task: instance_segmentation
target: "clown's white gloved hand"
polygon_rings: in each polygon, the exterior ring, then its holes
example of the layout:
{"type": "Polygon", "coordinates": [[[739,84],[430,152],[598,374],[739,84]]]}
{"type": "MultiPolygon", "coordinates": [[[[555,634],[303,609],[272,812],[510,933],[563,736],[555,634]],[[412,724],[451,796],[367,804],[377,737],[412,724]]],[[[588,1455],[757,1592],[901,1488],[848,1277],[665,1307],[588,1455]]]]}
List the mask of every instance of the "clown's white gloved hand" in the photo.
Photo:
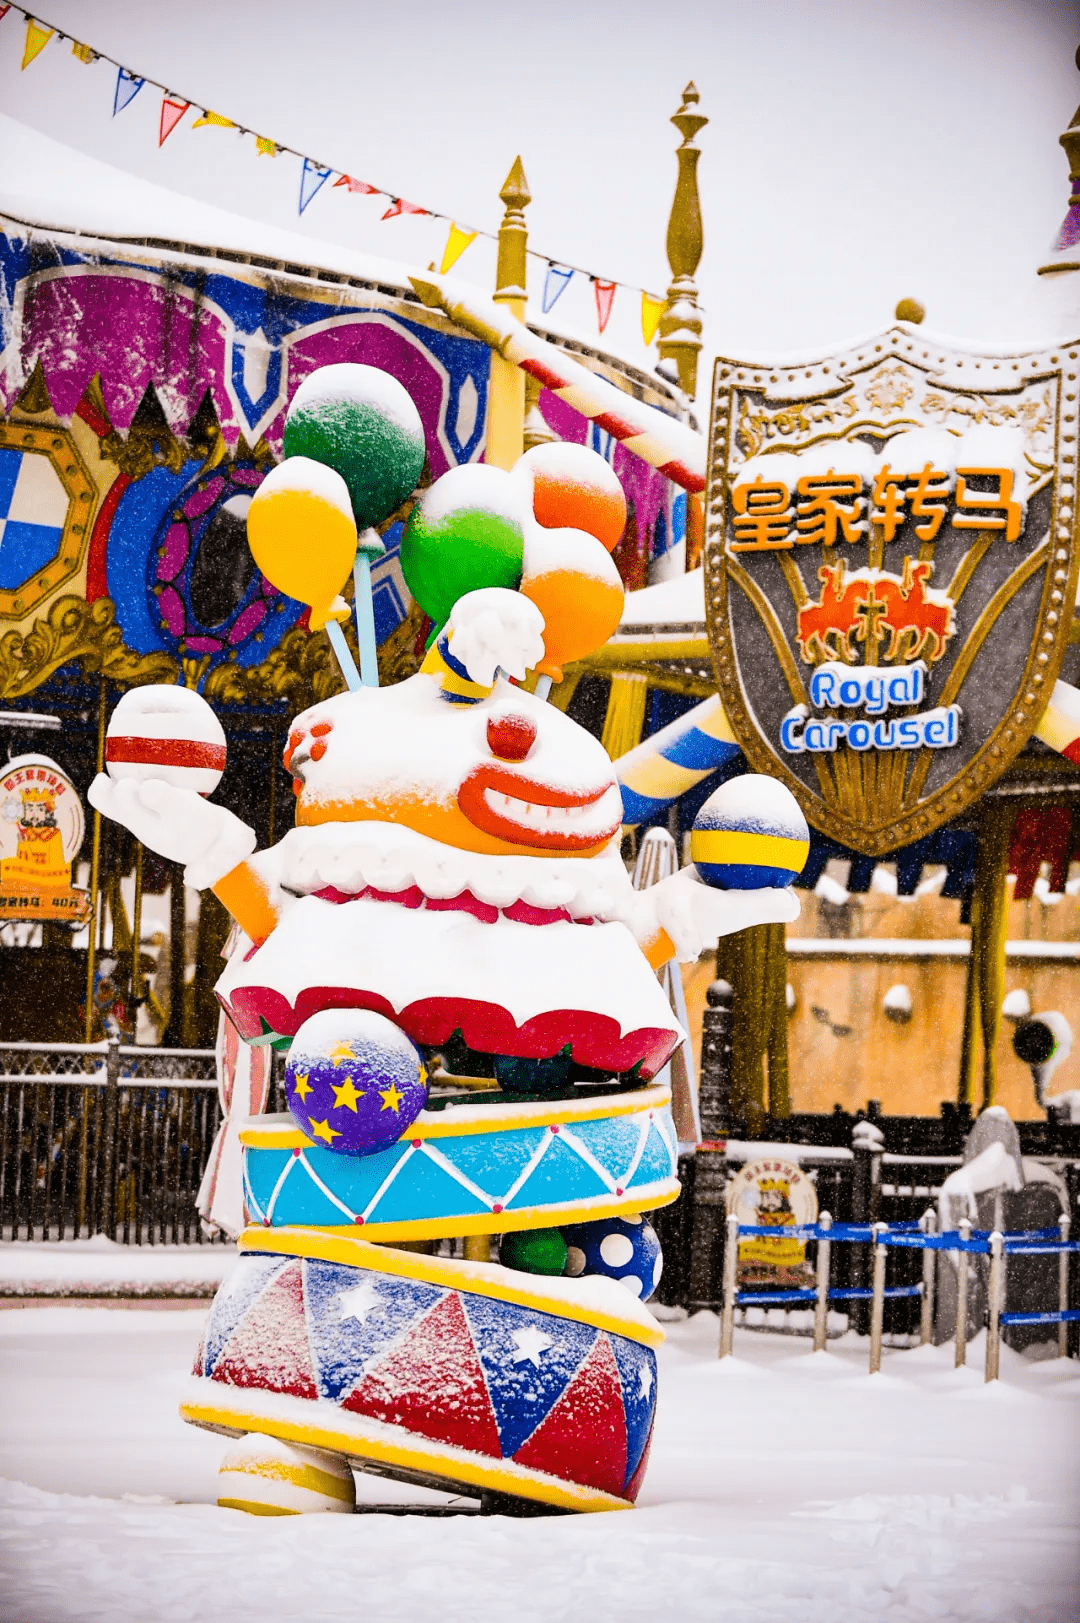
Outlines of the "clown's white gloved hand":
{"type": "Polygon", "coordinates": [[[100,773],[91,784],[87,797],[94,808],[126,828],[151,850],[168,860],[185,863],[185,884],[197,889],[210,887],[253,853],[257,842],[255,832],[223,806],[212,804],[197,793],[154,778],[116,781],[100,773]]]}
{"type": "Polygon", "coordinates": [[[719,937],[757,924],[792,921],[799,916],[800,904],[792,889],[724,890],[708,886],[699,878],[695,867],[691,865],[637,894],[642,906],[653,910],[656,922],[664,929],[674,945],[679,962],[693,961],[719,937]]]}
{"type": "Polygon", "coordinates": [[[450,651],[465,667],[472,681],[485,686],[493,685],[497,668],[520,681],[544,656],[544,617],[535,604],[521,593],[503,588],[491,587],[470,592],[456,602],[449,617],[450,651]]]}

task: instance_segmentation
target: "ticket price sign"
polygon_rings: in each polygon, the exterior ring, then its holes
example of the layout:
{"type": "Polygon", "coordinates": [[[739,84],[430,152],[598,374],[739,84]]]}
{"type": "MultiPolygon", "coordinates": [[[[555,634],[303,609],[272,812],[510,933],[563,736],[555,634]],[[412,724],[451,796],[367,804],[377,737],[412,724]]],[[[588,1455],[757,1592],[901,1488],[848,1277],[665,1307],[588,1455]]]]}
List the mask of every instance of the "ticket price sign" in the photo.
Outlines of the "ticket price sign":
{"type": "Polygon", "coordinates": [[[72,863],[82,843],[85,827],[83,806],[76,788],[53,761],[43,756],[28,755],[9,761],[0,774],[0,920],[27,920],[80,925],[92,914],[92,902],[88,892],[72,887],[72,863]]]}
{"type": "Polygon", "coordinates": [[[1080,559],[1075,514],[1080,348],[1000,356],[953,348],[900,325],[851,348],[787,370],[718,359],[713,382],[705,571],[707,620],[723,704],[753,768],[779,777],[794,791],[809,821],[855,849],[880,856],[933,831],[980,797],[1022,749],[1044,710],[1067,647],[1080,559]]]}

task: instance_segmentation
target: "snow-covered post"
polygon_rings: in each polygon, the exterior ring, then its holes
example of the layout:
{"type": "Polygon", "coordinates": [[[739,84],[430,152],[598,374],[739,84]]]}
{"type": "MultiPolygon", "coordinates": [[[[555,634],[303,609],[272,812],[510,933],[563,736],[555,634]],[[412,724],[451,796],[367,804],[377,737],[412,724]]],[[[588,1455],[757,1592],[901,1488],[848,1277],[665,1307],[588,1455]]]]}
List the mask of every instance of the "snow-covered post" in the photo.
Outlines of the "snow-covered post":
{"type": "Polygon", "coordinates": [[[724,1137],[729,1130],[732,1058],[733,992],[729,982],[717,979],[707,987],[706,1006],[702,1021],[701,1071],[699,1081],[699,1106],[702,1140],[714,1141],[724,1137]]]}
{"type": "Polygon", "coordinates": [[[1000,1335],[1000,1318],[1004,1296],[1004,1275],[1005,1261],[1003,1235],[996,1229],[990,1236],[990,1258],[988,1304],[988,1319],[985,1364],[985,1381],[990,1382],[999,1379],[1000,1335]]]}
{"type": "MultiPolygon", "coordinates": [[[[1059,1255],[1059,1310],[1063,1313],[1067,1311],[1069,1306],[1069,1271],[1070,1253],[1064,1250],[1059,1255]]],[[[1062,1319],[1058,1326],[1058,1348],[1060,1357],[1068,1357],[1068,1323],[1062,1319]]],[[[1064,1213],[1060,1221],[1060,1232],[1062,1243],[1067,1244],[1069,1239],[1071,1224],[1071,1216],[1064,1213]]]]}
{"type": "Polygon", "coordinates": [[[116,1215],[116,1197],[117,1144],[119,1121],[119,1096],[118,1085],[120,1070],[119,1051],[120,1043],[119,1034],[114,1030],[108,1034],[106,1050],[106,1084],[103,1102],[103,1158],[101,1188],[100,1231],[111,1239],[115,1239],[116,1215]]]}
{"type": "Polygon", "coordinates": [[[723,1277],[723,1294],[719,1354],[720,1359],[732,1354],[738,1251],[738,1231],[739,1221],[737,1212],[727,1215],[723,1277]]]}
{"type": "MultiPolygon", "coordinates": [[[[962,1248],[958,1253],[957,1276],[957,1301],[956,1310],[954,1367],[959,1368],[966,1364],[968,1291],[968,1252],[962,1248]]],[[[964,1218],[959,1223],[961,1247],[965,1247],[970,1240],[971,1224],[970,1219],[964,1218]]]]}
{"type": "Polygon", "coordinates": [[[723,1239],[723,1211],[726,1201],[726,1163],[723,1150],[719,1145],[698,1145],[694,1160],[693,1201],[690,1230],[690,1301],[696,1306],[713,1308],[715,1304],[720,1260],[719,1254],[723,1239]]]}
{"type": "Polygon", "coordinates": [[[816,1297],[814,1315],[814,1352],[825,1350],[827,1341],[827,1317],[830,1274],[831,1241],[826,1235],[832,1224],[831,1215],[824,1210],[820,1215],[818,1224],[820,1232],[817,1243],[816,1274],[816,1297]]]}
{"type": "MultiPolygon", "coordinates": [[[[930,1345],[932,1338],[936,1266],[936,1251],[930,1245],[923,1248],[922,1300],[920,1310],[920,1345],[930,1345]]],[[[936,1233],[937,1225],[936,1215],[933,1208],[928,1208],[920,1223],[924,1235],[931,1236],[936,1233]]]]}
{"type": "Polygon", "coordinates": [[[887,1249],[880,1239],[881,1232],[888,1229],[885,1223],[874,1223],[875,1235],[871,1313],[869,1374],[880,1373],[883,1324],[885,1279],[887,1249]]]}
{"type": "MultiPolygon", "coordinates": [[[[885,1140],[880,1129],[870,1120],[859,1120],[852,1135],[853,1175],[851,1221],[859,1225],[876,1223],[880,1211],[881,1159],[885,1140]]],[[[851,1268],[851,1283],[858,1288],[864,1288],[868,1282],[868,1260],[867,1247],[859,1242],[852,1247],[851,1268]]],[[[865,1299],[856,1298],[851,1304],[849,1322],[856,1333],[865,1334],[868,1327],[865,1299]]]]}

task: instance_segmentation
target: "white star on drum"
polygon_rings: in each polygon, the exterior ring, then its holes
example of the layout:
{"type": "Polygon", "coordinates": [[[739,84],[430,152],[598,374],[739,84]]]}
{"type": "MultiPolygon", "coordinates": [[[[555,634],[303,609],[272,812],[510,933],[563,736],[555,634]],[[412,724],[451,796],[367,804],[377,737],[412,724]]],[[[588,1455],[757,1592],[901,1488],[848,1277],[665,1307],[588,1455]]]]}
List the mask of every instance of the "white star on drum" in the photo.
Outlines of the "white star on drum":
{"type": "Polygon", "coordinates": [[[513,1340],[518,1350],[512,1355],[512,1360],[515,1364],[528,1360],[536,1367],[540,1367],[540,1360],[542,1353],[554,1345],[553,1339],[534,1326],[513,1331],[513,1340]]]}
{"type": "Polygon", "coordinates": [[[379,1294],[370,1280],[365,1279],[355,1286],[338,1293],[336,1298],[339,1308],[339,1318],[343,1320],[352,1317],[364,1324],[369,1315],[385,1306],[387,1300],[379,1294]]]}

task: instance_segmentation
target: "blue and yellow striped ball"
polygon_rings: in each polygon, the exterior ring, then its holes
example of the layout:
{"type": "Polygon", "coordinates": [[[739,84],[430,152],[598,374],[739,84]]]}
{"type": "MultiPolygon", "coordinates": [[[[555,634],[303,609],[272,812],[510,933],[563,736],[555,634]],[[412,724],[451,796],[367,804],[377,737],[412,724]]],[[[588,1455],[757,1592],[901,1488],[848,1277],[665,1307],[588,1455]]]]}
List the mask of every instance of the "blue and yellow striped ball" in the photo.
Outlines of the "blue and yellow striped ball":
{"type": "Polygon", "coordinates": [[[804,817],[792,793],[773,777],[747,773],[723,784],[704,804],[696,817],[691,834],[691,858],[702,881],[717,888],[747,890],[790,886],[805,866],[809,848],[809,831],[804,817]]]}

